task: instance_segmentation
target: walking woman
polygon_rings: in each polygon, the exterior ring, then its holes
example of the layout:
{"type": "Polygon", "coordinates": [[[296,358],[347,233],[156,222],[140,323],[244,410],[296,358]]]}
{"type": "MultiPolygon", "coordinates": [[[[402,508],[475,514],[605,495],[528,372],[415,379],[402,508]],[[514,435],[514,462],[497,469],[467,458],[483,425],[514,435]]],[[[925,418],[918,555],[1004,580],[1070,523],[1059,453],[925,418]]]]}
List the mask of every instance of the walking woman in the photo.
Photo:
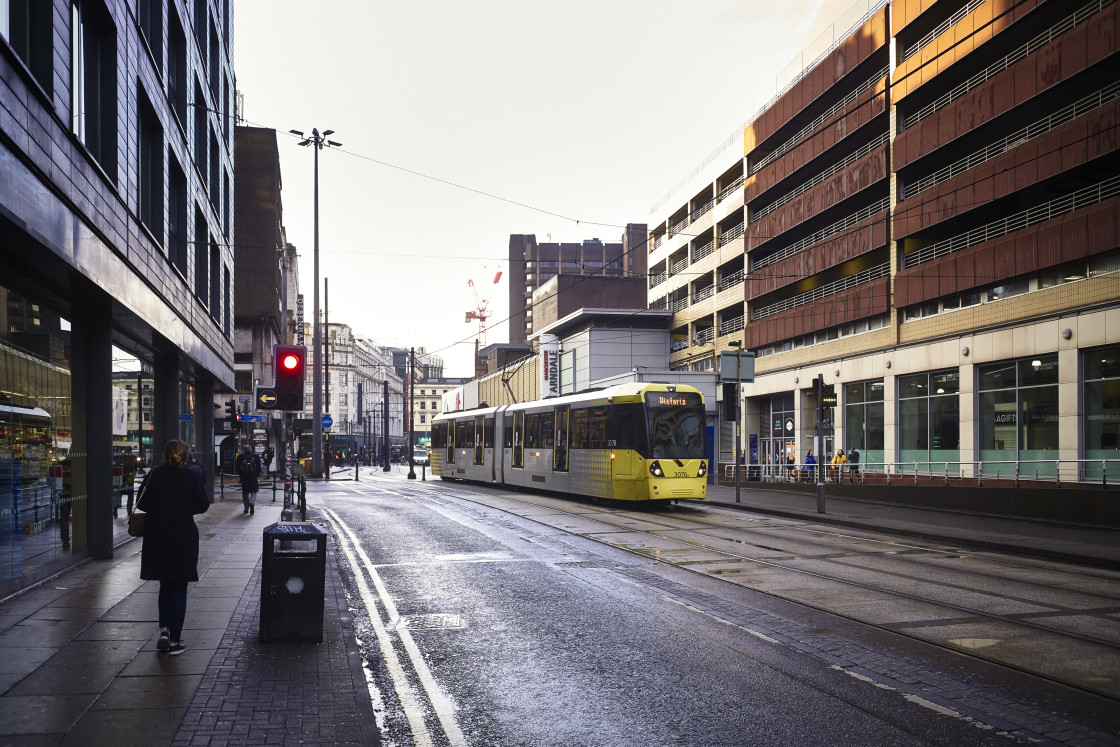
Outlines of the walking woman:
{"type": "Polygon", "coordinates": [[[150,471],[141,488],[142,494],[136,508],[146,513],[142,550],[141,579],[160,581],[159,600],[159,621],[160,633],[156,648],[173,656],[185,652],[185,646],[181,636],[186,611],[187,583],[198,581],[199,534],[193,516],[207,511],[210,505],[199,472],[187,467],[190,452],[188,443],[173,439],[166,444],[164,462],[150,471]]]}

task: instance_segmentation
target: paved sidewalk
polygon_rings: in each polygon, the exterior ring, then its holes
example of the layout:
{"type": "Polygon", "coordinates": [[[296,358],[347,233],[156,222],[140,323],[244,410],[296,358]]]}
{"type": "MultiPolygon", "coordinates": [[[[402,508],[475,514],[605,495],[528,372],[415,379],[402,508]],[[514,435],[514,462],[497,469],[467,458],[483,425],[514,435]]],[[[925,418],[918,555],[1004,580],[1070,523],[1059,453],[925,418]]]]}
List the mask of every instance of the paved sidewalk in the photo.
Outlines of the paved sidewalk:
{"type": "Polygon", "coordinates": [[[324,643],[260,644],[258,640],[262,530],[279,519],[280,503],[259,501],[255,516],[242,515],[240,497],[228,495],[198,519],[201,537],[198,584],[191,584],[183,638],[189,650],[175,658],[156,652],[158,583],[139,580],[140,541],[124,543],[109,561],[88,561],[28,591],[0,603],[0,745],[208,745],[247,744],[354,745],[379,743],[375,721],[333,550],[327,549],[324,643]]]}
{"type": "Polygon", "coordinates": [[[706,502],[839,526],[885,532],[901,536],[967,546],[980,549],[1009,552],[1098,567],[1120,569],[1120,530],[1104,527],[965,512],[918,508],[891,503],[850,499],[826,495],[825,514],[817,513],[816,491],[783,490],[767,483],[745,482],[740,489],[740,503],[735,502],[735,486],[709,486],[706,502]]]}

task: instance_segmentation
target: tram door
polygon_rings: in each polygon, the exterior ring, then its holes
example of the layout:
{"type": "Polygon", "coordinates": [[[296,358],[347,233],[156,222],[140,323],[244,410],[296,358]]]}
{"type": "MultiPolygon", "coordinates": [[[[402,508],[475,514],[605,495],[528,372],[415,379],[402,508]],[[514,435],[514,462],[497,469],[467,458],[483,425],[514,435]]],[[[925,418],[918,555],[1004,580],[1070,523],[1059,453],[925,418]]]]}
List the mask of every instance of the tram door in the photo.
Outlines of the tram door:
{"type": "Polygon", "coordinates": [[[553,470],[558,471],[567,471],[568,453],[568,436],[569,406],[556,406],[554,410],[554,426],[556,430],[554,445],[554,461],[553,470]]]}
{"type": "Polygon", "coordinates": [[[512,461],[512,467],[517,468],[523,468],[524,464],[524,456],[523,452],[524,440],[524,411],[518,411],[513,414],[513,438],[512,461]]]}

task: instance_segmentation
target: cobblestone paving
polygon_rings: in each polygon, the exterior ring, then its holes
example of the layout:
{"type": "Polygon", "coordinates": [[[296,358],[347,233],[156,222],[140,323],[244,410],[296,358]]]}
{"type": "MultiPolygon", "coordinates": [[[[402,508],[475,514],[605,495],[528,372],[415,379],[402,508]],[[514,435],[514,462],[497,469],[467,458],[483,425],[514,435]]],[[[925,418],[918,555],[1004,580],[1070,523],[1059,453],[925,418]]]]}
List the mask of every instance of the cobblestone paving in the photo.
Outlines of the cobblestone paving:
{"type": "Polygon", "coordinates": [[[324,639],[322,643],[258,643],[261,571],[259,562],[250,582],[206,672],[176,736],[172,747],[235,745],[380,745],[379,739],[349,613],[332,550],[327,553],[324,639]]]}

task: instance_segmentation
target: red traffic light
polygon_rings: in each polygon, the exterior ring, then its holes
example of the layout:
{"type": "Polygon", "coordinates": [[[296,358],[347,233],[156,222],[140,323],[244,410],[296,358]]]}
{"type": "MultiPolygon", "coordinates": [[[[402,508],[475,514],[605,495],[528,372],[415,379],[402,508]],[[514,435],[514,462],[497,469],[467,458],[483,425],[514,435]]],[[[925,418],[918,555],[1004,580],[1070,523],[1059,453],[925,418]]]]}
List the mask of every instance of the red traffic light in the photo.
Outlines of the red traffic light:
{"type": "Polygon", "coordinates": [[[300,358],[294,354],[288,354],[282,357],[281,363],[282,367],[289,370],[295,370],[300,364],[300,358]]]}

